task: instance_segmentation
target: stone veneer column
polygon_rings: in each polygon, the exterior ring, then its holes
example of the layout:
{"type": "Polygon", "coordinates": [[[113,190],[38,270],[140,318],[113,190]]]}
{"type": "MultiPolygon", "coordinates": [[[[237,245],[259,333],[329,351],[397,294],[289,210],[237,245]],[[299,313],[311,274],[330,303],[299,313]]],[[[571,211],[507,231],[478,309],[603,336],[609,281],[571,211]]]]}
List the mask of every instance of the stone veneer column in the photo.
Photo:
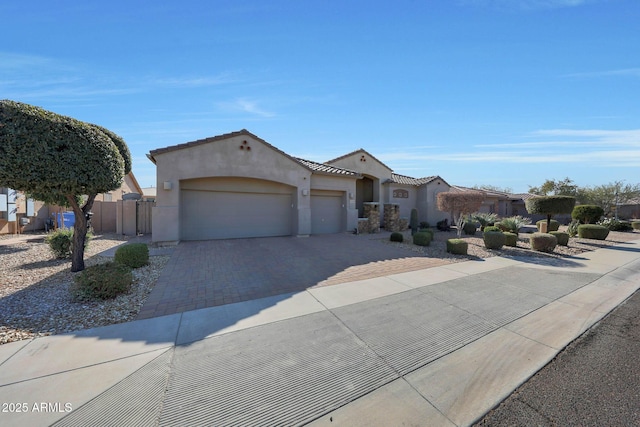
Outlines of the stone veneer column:
{"type": "Polygon", "coordinates": [[[392,232],[399,231],[399,204],[384,204],[384,227],[386,231],[390,231],[392,232]]]}
{"type": "Polygon", "coordinates": [[[380,204],[377,202],[369,202],[363,203],[364,209],[364,216],[368,219],[369,233],[378,233],[380,230],[380,204]]]}

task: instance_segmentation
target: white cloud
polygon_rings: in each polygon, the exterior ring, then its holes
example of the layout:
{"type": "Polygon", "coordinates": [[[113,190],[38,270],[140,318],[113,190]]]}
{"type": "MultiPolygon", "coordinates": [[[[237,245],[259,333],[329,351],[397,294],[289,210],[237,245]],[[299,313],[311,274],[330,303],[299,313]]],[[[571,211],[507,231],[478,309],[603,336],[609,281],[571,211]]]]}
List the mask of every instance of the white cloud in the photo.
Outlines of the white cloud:
{"type": "Polygon", "coordinates": [[[260,107],[258,101],[253,100],[245,98],[239,98],[231,102],[217,103],[218,107],[224,110],[231,111],[239,111],[262,117],[267,118],[275,117],[276,113],[266,110],[260,107]]]}

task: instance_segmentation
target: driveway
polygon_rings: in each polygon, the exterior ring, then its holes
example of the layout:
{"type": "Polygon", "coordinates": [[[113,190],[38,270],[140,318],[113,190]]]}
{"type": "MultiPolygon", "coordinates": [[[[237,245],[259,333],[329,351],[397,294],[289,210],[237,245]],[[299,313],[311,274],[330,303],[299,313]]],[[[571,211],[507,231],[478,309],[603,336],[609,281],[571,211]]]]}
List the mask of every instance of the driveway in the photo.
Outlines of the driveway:
{"type": "Polygon", "coordinates": [[[182,242],[178,245],[139,314],[137,319],[142,319],[299,291],[312,287],[356,281],[391,274],[428,268],[449,263],[452,261],[430,258],[401,246],[385,243],[388,233],[372,235],[333,234],[304,237],[280,237],[182,242]]]}

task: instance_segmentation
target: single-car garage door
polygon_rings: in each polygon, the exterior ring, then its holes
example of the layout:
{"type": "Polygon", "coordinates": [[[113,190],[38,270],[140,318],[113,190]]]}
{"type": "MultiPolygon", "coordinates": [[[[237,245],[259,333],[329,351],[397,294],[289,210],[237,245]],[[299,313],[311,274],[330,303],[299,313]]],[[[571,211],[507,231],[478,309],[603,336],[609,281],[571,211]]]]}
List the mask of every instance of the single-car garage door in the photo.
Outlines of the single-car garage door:
{"type": "Polygon", "coordinates": [[[338,233],[344,231],[343,222],[343,192],[312,190],[311,195],[311,223],[312,227],[311,234],[321,234],[338,233]]]}
{"type": "Polygon", "coordinates": [[[209,185],[203,185],[214,188],[206,189],[192,187],[203,187],[202,183],[191,182],[181,186],[181,240],[199,240],[254,237],[285,236],[292,234],[292,195],[289,188],[285,188],[280,184],[254,180],[245,180],[241,183],[235,179],[224,181],[210,179],[209,185]]]}

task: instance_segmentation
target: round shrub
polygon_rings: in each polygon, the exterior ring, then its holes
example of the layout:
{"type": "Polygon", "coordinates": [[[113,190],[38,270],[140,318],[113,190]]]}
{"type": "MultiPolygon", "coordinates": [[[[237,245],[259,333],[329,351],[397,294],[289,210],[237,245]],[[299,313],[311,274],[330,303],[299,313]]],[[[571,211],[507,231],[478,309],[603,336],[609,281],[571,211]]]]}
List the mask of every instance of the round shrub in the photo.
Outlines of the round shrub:
{"type": "Polygon", "coordinates": [[[558,243],[556,236],[548,233],[533,233],[530,237],[531,248],[536,251],[549,252],[553,252],[558,243]]]}
{"type": "Polygon", "coordinates": [[[505,246],[515,247],[517,246],[518,236],[517,234],[509,232],[506,232],[502,234],[506,235],[505,236],[505,246]]]}
{"type": "Polygon", "coordinates": [[[148,246],[143,243],[131,243],[119,247],[115,253],[114,261],[132,268],[138,268],[148,264],[149,262],[149,253],[148,246]]]}
{"type": "Polygon", "coordinates": [[[446,252],[457,255],[467,255],[468,244],[465,240],[461,239],[448,239],[446,242],[446,252]]]}
{"type": "Polygon", "coordinates": [[[636,230],[640,230],[640,221],[632,221],[631,223],[632,229],[636,230]]]}
{"type": "Polygon", "coordinates": [[[569,241],[569,237],[570,237],[568,233],[557,231],[552,231],[548,234],[550,234],[555,236],[557,240],[557,244],[563,246],[567,246],[569,241]]]}
{"type": "Polygon", "coordinates": [[[390,236],[390,241],[395,242],[403,242],[403,234],[398,232],[392,232],[390,236]]]}
{"type": "Polygon", "coordinates": [[[505,234],[500,231],[488,231],[486,226],[483,238],[486,249],[500,249],[504,246],[506,239],[505,234]]]}
{"type": "Polygon", "coordinates": [[[100,264],[88,267],[76,276],[73,284],[70,289],[72,294],[75,299],[79,300],[102,299],[102,300],[115,298],[117,296],[129,292],[133,280],[133,276],[130,268],[125,265],[112,262],[108,262],[104,264],[100,264]]]}
{"type": "Polygon", "coordinates": [[[430,228],[430,226],[429,222],[425,221],[421,221],[419,224],[419,229],[426,229],[430,228]]]}
{"type": "Polygon", "coordinates": [[[433,230],[433,228],[419,228],[418,231],[418,233],[427,233],[430,237],[431,235],[431,239],[433,242],[433,237],[435,233],[433,230]]]}
{"type": "Polygon", "coordinates": [[[576,205],[573,210],[571,214],[572,218],[579,221],[584,224],[593,224],[597,222],[604,214],[604,210],[600,206],[594,205],[576,205]]]}
{"type": "MultiPolygon", "coordinates": [[[[50,233],[46,236],[45,241],[50,247],[55,257],[61,259],[70,258],[73,248],[73,228],[60,228],[55,231],[50,233]]],[[[91,233],[87,233],[85,240],[85,248],[88,246],[89,240],[93,237],[91,233]]]]}
{"type": "Polygon", "coordinates": [[[478,226],[475,222],[469,221],[468,221],[464,223],[463,227],[463,231],[465,235],[475,235],[478,226]]]}
{"type": "Polygon", "coordinates": [[[605,219],[597,223],[597,225],[601,225],[608,228],[611,231],[630,231],[633,229],[630,223],[626,221],[621,221],[614,218],[605,218],[605,219]]]}
{"type": "Polygon", "coordinates": [[[45,240],[48,245],[56,258],[62,259],[70,257],[73,237],[73,229],[59,229],[51,233],[46,236],[45,240]]]}
{"type": "MultiPolygon", "coordinates": [[[[552,219],[550,223],[549,230],[547,230],[547,232],[552,231],[558,231],[560,226],[560,223],[557,221],[552,219]]],[[[541,230],[541,224],[547,222],[547,220],[541,220],[536,222],[536,227],[537,225],[538,230],[541,230]]]]}
{"type": "Polygon", "coordinates": [[[578,226],[578,236],[581,238],[591,239],[598,240],[605,240],[609,233],[609,229],[603,226],[590,224],[584,224],[578,226]]]}
{"type": "Polygon", "coordinates": [[[422,246],[429,246],[432,239],[431,234],[426,232],[418,232],[413,235],[413,242],[415,245],[422,246]]]}

